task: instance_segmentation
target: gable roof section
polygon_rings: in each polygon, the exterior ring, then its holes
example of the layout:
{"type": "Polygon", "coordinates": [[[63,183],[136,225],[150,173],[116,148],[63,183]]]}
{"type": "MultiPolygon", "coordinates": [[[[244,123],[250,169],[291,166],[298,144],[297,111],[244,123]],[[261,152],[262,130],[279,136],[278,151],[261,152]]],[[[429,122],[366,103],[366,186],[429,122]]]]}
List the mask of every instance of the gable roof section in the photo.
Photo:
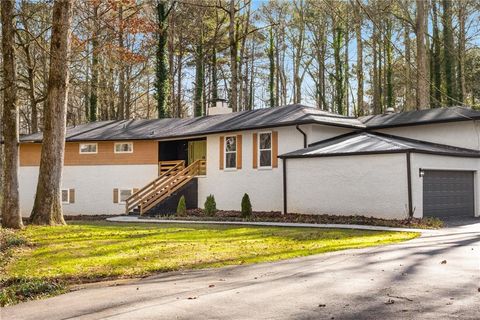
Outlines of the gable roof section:
{"type": "MultiPolygon", "coordinates": [[[[86,124],[67,128],[66,141],[92,141],[115,140],[152,140],[195,136],[215,133],[264,128],[301,124],[309,124],[313,123],[351,128],[361,128],[365,127],[358,119],[335,114],[299,104],[270,108],[239,112],[229,114],[206,116],[194,118],[180,119],[171,118],[165,119],[136,120],[104,121],[86,124]]],[[[21,137],[21,141],[40,142],[43,134],[38,133],[21,137]]]]}
{"type": "Polygon", "coordinates": [[[480,151],[456,147],[400,137],[391,135],[377,133],[363,132],[354,132],[315,143],[306,148],[284,154],[279,156],[281,158],[299,158],[320,157],[343,156],[357,155],[376,154],[401,153],[411,152],[462,157],[480,157],[480,151]]]}
{"type": "Polygon", "coordinates": [[[366,116],[358,118],[368,129],[376,129],[392,127],[406,126],[427,124],[447,122],[457,121],[474,120],[480,119],[480,111],[479,111],[464,107],[455,106],[455,107],[427,109],[396,113],[366,116]]]}

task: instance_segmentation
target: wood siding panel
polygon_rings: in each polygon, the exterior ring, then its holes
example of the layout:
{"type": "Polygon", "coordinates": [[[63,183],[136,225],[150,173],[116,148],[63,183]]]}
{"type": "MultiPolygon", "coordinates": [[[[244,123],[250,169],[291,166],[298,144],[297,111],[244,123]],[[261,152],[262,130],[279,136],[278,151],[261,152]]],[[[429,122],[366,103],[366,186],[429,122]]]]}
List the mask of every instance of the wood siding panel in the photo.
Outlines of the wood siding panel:
{"type": "Polygon", "coordinates": [[[224,169],[224,136],[220,136],[219,140],[219,169],[222,170],[224,169]]]}
{"type": "Polygon", "coordinates": [[[253,160],[252,158],[253,164],[253,168],[258,168],[258,135],[257,133],[253,133],[252,143],[253,147],[253,153],[252,151],[253,156],[253,160]]]}
{"type": "Polygon", "coordinates": [[[117,188],[113,189],[113,203],[119,203],[119,190],[120,189],[117,188]]]}
{"type": "MultiPolygon", "coordinates": [[[[80,143],[76,142],[67,142],[65,148],[65,166],[76,165],[113,165],[136,164],[158,164],[158,141],[133,141],[133,153],[114,153],[114,145],[115,141],[103,141],[98,143],[97,154],[79,154],[79,147],[80,143]]],[[[33,143],[20,144],[20,166],[38,166],[40,162],[41,144],[33,143]]]]}
{"type": "Polygon", "coordinates": [[[238,135],[236,136],[237,144],[237,153],[236,155],[237,157],[236,161],[237,165],[237,169],[241,169],[242,167],[242,135],[238,135]]]}
{"type": "Polygon", "coordinates": [[[272,131],[272,166],[273,168],[277,168],[278,166],[278,131],[272,131]]]}
{"type": "Polygon", "coordinates": [[[75,203],[75,189],[69,189],[69,203],[75,203]]]}

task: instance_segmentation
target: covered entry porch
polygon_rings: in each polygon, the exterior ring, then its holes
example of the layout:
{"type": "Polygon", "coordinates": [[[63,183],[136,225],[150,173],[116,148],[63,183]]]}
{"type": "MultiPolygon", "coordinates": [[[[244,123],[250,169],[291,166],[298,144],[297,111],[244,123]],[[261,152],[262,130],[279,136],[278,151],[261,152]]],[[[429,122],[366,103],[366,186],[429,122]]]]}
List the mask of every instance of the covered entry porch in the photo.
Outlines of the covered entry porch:
{"type": "Polygon", "coordinates": [[[200,175],[206,175],[206,146],[207,142],[205,137],[201,138],[185,139],[177,140],[159,141],[158,153],[159,165],[159,176],[176,166],[182,168],[182,169],[191,165],[197,161],[201,164],[200,169],[200,175]]]}

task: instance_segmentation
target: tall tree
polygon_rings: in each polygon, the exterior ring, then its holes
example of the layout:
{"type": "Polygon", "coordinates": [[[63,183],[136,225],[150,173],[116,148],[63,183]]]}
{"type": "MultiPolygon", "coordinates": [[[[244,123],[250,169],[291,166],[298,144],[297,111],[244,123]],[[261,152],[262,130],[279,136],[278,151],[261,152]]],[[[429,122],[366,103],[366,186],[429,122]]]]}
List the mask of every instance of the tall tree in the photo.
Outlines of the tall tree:
{"type": "Polygon", "coordinates": [[[198,38],[198,42],[195,49],[195,75],[194,92],[195,90],[194,97],[194,117],[203,116],[203,104],[204,82],[204,75],[205,71],[204,60],[204,47],[203,30],[201,30],[198,38]]]}
{"type": "Polygon", "coordinates": [[[411,28],[409,23],[404,21],[403,23],[404,31],[404,38],[405,56],[404,60],[405,80],[405,92],[404,90],[405,104],[404,111],[409,111],[414,109],[415,103],[415,96],[412,91],[412,78],[411,67],[412,63],[411,56],[411,45],[410,32],[411,28]]]}
{"type": "Polygon", "coordinates": [[[274,37],[272,27],[270,27],[269,30],[269,36],[268,38],[269,42],[267,52],[268,57],[269,61],[269,84],[268,88],[269,94],[269,106],[271,107],[275,107],[276,103],[275,98],[275,67],[274,44],[274,37]]]}
{"type": "Polygon", "coordinates": [[[467,9],[468,1],[459,1],[458,4],[458,13],[459,29],[458,48],[458,100],[464,104],[466,97],[465,69],[466,49],[466,27],[467,9]]]}
{"type": "Polygon", "coordinates": [[[431,70],[432,86],[433,96],[434,100],[432,104],[435,107],[440,107],[442,103],[442,98],[441,85],[442,87],[441,78],[441,52],[440,35],[438,25],[438,20],[437,5],[436,1],[432,1],[432,13],[433,19],[432,23],[433,27],[432,46],[432,52],[431,63],[432,67],[431,70]]]}
{"type": "Polygon", "coordinates": [[[228,9],[229,21],[229,25],[228,30],[229,38],[230,60],[230,106],[234,112],[238,111],[238,34],[236,31],[236,15],[237,11],[235,3],[235,0],[230,0],[229,11],[228,9]]]}
{"type": "Polygon", "coordinates": [[[333,29],[333,42],[332,44],[334,53],[335,74],[334,72],[335,90],[335,112],[341,114],[345,114],[344,105],[344,82],[343,61],[341,58],[341,50],[343,46],[344,40],[344,31],[341,23],[337,20],[335,16],[332,16],[333,21],[332,25],[333,29]]]}
{"type": "Polygon", "coordinates": [[[73,0],[55,0],[53,7],[49,75],[44,114],[44,127],[42,147],[38,181],[35,199],[30,221],[35,224],[48,225],[65,224],[62,211],[61,192],[62,175],[65,145],[66,118],[69,74],[69,59],[71,43],[70,38],[70,31],[72,15],[73,0]]]}
{"type": "Polygon", "coordinates": [[[430,99],[428,70],[428,66],[426,44],[427,25],[426,20],[426,2],[423,0],[416,0],[416,5],[417,9],[416,16],[416,25],[415,30],[416,34],[417,54],[417,109],[427,109],[430,105],[430,99]]]}
{"type": "Polygon", "coordinates": [[[455,59],[452,23],[452,4],[450,0],[442,0],[443,10],[442,18],[443,30],[444,56],[445,83],[446,87],[447,99],[447,105],[452,106],[456,102],[455,95],[455,59]]]}
{"type": "Polygon", "coordinates": [[[362,28],[362,17],[359,5],[351,1],[352,6],[354,11],[355,21],[356,50],[357,59],[356,64],[357,88],[357,102],[356,115],[363,115],[365,111],[364,108],[364,89],[363,66],[363,51],[362,28]]]}
{"type": "Polygon", "coordinates": [[[386,22],[386,39],[385,43],[386,67],[386,88],[387,86],[386,95],[386,108],[394,108],[394,103],[395,97],[394,99],[393,72],[393,60],[392,37],[392,24],[391,17],[387,17],[386,22]]]}
{"type": "Polygon", "coordinates": [[[19,153],[19,130],[18,126],[19,114],[17,103],[16,68],[15,58],[14,41],[15,34],[14,27],[14,0],[3,0],[1,4],[2,44],[3,70],[3,128],[4,150],[3,178],[2,195],[3,200],[1,208],[2,212],[2,226],[8,228],[14,228],[18,229],[23,227],[20,211],[19,196],[18,171],[19,153]]]}
{"type": "Polygon", "coordinates": [[[99,11],[99,6],[93,3],[93,27],[92,38],[91,43],[92,47],[91,76],[90,87],[89,116],[89,121],[93,122],[97,121],[98,99],[98,93],[99,71],[99,30],[100,32],[98,9],[99,11]]]}
{"type": "Polygon", "coordinates": [[[175,3],[168,6],[167,0],[158,0],[156,7],[157,22],[158,26],[157,35],[156,62],[156,82],[155,82],[157,106],[158,118],[165,118],[168,114],[167,105],[169,89],[168,60],[167,46],[168,36],[168,17],[175,3]]]}

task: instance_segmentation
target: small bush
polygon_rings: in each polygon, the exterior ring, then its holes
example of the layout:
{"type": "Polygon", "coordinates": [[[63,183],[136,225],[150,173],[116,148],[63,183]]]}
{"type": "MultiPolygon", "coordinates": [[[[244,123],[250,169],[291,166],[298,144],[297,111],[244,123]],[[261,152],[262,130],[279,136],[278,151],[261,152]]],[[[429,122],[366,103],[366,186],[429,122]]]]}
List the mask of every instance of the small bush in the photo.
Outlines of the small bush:
{"type": "Polygon", "coordinates": [[[27,244],[27,243],[26,239],[19,235],[15,232],[11,230],[7,229],[0,229],[0,252],[5,251],[10,248],[22,246],[27,244]]]}
{"type": "Polygon", "coordinates": [[[204,210],[206,215],[209,216],[213,216],[217,211],[215,199],[213,195],[209,195],[206,199],[204,206],[204,210]]]}
{"type": "Polygon", "coordinates": [[[38,279],[17,279],[0,285],[0,287],[4,287],[0,290],[0,306],[3,307],[25,301],[58,294],[64,293],[66,289],[63,284],[53,281],[38,279]]]}
{"type": "Polygon", "coordinates": [[[252,213],[252,207],[249,196],[247,193],[245,193],[242,199],[241,204],[241,209],[242,217],[245,218],[251,217],[252,213]]]}
{"type": "Polygon", "coordinates": [[[179,200],[177,207],[176,214],[178,216],[185,216],[186,214],[186,201],[184,196],[182,195],[180,199],[179,200]]]}

